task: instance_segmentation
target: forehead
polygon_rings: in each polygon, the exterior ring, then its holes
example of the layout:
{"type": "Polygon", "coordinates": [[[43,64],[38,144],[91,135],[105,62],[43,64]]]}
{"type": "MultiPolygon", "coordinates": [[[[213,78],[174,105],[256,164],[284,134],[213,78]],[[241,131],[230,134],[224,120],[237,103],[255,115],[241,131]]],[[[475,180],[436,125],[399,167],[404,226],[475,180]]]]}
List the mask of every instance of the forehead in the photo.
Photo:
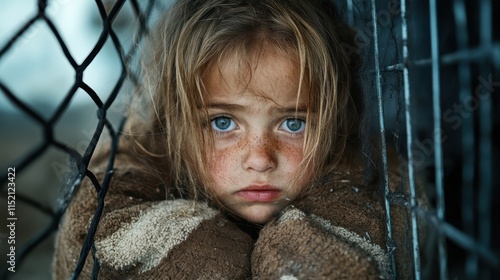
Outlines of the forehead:
{"type": "Polygon", "coordinates": [[[274,103],[283,105],[291,103],[300,103],[301,106],[306,106],[309,98],[308,94],[305,90],[305,83],[301,84],[300,73],[300,69],[294,52],[286,53],[278,51],[266,50],[256,54],[240,55],[236,51],[225,57],[210,66],[204,80],[207,97],[209,103],[218,102],[228,98],[234,98],[246,94],[252,94],[257,100],[262,99],[272,100],[274,103]]]}

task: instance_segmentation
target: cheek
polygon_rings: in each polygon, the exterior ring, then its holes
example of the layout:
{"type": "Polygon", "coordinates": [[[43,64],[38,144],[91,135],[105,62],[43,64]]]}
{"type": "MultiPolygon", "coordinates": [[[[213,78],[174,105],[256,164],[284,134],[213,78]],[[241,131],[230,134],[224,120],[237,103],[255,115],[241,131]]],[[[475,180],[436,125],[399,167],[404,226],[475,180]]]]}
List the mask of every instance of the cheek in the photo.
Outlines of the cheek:
{"type": "Polygon", "coordinates": [[[292,144],[286,143],[282,143],[280,144],[278,150],[280,155],[282,159],[282,164],[286,166],[287,171],[293,173],[293,172],[297,172],[299,170],[296,170],[303,158],[303,155],[302,144],[298,144],[296,143],[292,144]]]}
{"type": "Polygon", "coordinates": [[[234,167],[236,163],[236,159],[232,153],[227,149],[217,150],[211,154],[211,156],[208,160],[209,167],[208,168],[210,176],[214,179],[219,179],[225,176],[225,175],[231,167],[235,168],[234,167]]]}
{"type": "Polygon", "coordinates": [[[215,140],[215,146],[209,154],[209,157],[207,161],[208,165],[208,170],[212,180],[221,182],[223,178],[227,178],[237,167],[241,166],[241,159],[243,152],[248,145],[248,142],[244,141],[238,141],[235,139],[228,141],[215,140]]]}
{"type": "MultiPolygon", "coordinates": [[[[227,183],[238,181],[238,176],[241,175],[242,162],[244,157],[245,151],[251,143],[242,141],[233,145],[222,147],[215,147],[208,160],[208,173],[213,184],[212,188],[220,189],[227,183]]],[[[269,155],[276,163],[277,167],[275,171],[277,177],[281,177],[281,180],[289,179],[297,175],[297,172],[303,173],[303,170],[296,170],[303,158],[302,143],[290,141],[269,140],[266,144],[269,155]]]]}
{"type": "Polygon", "coordinates": [[[222,189],[224,185],[226,185],[235,179],[236,176],[235,171],[236,167],[240,165],[238,155],[241,153],[237,147],[231,147],[229,148],[217,148],[211,153],[207,161],[208,165],[208,175],[210,176],[211,184],[210,184],[212,189],[217,192],[217,191],[222,189]]]}
{"type": "Polygon", "coordinates": [[[294,192],[298,193],[302,191],[309,183],[312,177],[313,172],[312,167],[308,167],[308,170],[298,169],[300,163],[302,162],[304,154],[303,153],[302,145],[296,145],[286,145],[281,149],[282,161],[282,165],[284,166],[286,179],[293,181],[293,186],[294,192]]]}

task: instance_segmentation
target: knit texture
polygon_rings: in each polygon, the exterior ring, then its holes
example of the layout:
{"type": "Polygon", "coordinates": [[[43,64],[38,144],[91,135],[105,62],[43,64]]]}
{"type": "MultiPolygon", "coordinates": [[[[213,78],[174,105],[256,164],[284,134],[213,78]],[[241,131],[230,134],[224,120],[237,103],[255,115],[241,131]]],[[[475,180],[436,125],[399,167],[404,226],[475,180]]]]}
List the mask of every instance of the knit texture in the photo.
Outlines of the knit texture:
{"type": "MultiPolygon", "coordinates": [[[[174,199],[166,194],[170,192],[160,179],[156,178],[128,145],[122,143],[115,160],[115,166],[109,190],[105,200],[105,207],[95,238],[96,256],[101,266],[99,279],[391,279],[391,258],[387,250],[385,210],[381,201],[378,187],[364,184],[362,167],[342,166],[319,184],[315,184],[262,228],[256,240],[223,212],[203,202],[183,199],[174,199]]],[[[97,204],[97,194],[89,179],[85,179],[64,216],[57,235],[54,263],[54,279],[68,279],[76,265],[80,251],[97,204]]],[[[394,204],[391,211],[398,279],[412,279],[412,260],[409,248],[410,228],[408,224],[408,209],[402,204],[394,204]]],[[[103,179],[108,153],[104,151],[92,162],[93,170],[99,179],[103,179]]],[[[401,175],[391,171],[389,178],[391,189],[406,197],[405,188],[401,188],[401,175]]],[[[93,259],[89,255],[80,279],[89,279],[92,269],[93,259]]]]}

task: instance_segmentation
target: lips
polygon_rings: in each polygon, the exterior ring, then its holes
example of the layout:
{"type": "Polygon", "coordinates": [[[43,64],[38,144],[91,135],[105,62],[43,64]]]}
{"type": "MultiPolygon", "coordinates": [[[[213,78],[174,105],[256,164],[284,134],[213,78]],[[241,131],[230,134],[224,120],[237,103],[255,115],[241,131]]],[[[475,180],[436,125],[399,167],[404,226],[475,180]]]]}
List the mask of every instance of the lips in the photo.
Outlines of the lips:
{"type": "Polygon", "coordinates": [[[236,194],[241,198],[246,201],[251,202],[269,202],[274,201],[279,198],[281,194],[281,190],[268,185],[252,185],[237,192],[236,194]]]}

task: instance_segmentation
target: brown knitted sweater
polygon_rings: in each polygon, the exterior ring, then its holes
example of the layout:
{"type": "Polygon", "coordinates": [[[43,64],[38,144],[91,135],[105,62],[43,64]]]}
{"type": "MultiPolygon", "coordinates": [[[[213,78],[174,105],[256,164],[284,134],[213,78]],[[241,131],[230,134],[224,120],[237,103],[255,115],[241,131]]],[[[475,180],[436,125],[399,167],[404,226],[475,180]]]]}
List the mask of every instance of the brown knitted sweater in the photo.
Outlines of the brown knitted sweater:
{"type": "MultiPolygon", "coordinates": [[[[379,198],[378,188],[363,183],[363,172],[360,166],[341,167],[320,185],[315,186],[286,208],[260,230],[257,237],[252,236],[241,224],[221,211],[204,203],[181,199],[166,199],[168,190],[160,180],[154,179],[149,170],[128,147],[121,146],[115,160],[115,166],[109,190],[105,200],[105,208],[95,238],[96,255],[100,263],[100,279],[390,279],[390,259],[386,249],[386,226],[385,211],[379,198]]],[[[85,179],[68,209],[58,231],[54,264],[54,279],[68,279],[76,265],[82,245],[97,204],[97,195],[90,180],[85,179]]],[[[411,279],[412,269],[410,251],[407,247],[410,230],[407,221],[407,209],[399,205],[392,205],[391,209],[394,241],[397,247],[396,252],[398,279],[411,279]]],[[[96,176],[102,180],[108,156],[104,153],[92,162],[96,176]]],[[[93,261],[89,255],[80,279],[88,279],[91,273],[93,261]]],[[[393,191],[400,182],[400,178],[396,173],[390,172],[390,185],[393,191]]]]}

